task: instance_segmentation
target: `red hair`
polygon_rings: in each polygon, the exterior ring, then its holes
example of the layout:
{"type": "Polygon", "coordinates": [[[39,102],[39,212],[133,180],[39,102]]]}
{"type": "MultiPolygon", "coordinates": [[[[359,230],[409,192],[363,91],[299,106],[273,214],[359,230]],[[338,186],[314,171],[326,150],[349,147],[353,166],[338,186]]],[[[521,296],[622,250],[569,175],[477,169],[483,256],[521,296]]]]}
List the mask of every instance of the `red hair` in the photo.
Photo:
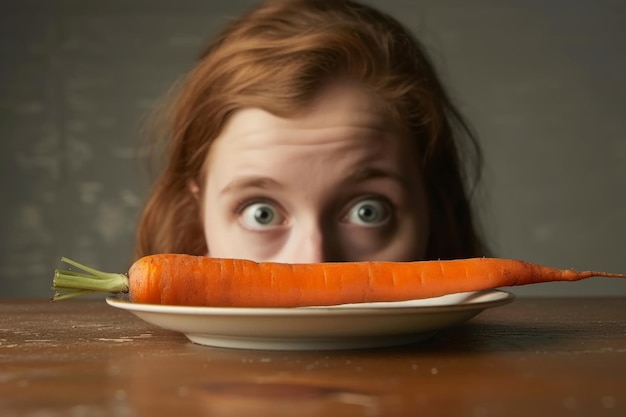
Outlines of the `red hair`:
{"type": "Polygon", "coordinates": [[[430,233],[426,257],[433,259],[459,258],[485,255],[485,248],[476,230],[468,195],[468,184],[457,147],[463,147],[478,173],[480,165],[480,149],[470,129],[449,98],[422,46],[397,20],[370,7],[346,0],[269,0],[235,20],[212,41],[179,87],[167,114],[169,123],[166,167],[156,182],[142,214],[137,234],[136,257],[164,252],[199,254],[207,253],[198,200],[189,191],[189,181],[194,181],[203,189],[205,166],[211,145],[233,112],[246,107],[257,107],[282,117],[288,117],[312,102],[323,86],[334,80],[348,80],[364,87],[378,98],[391,118],[401,126],[406,126],[419,151],[419,158],[426,187],[430,217],[430,233]]]}

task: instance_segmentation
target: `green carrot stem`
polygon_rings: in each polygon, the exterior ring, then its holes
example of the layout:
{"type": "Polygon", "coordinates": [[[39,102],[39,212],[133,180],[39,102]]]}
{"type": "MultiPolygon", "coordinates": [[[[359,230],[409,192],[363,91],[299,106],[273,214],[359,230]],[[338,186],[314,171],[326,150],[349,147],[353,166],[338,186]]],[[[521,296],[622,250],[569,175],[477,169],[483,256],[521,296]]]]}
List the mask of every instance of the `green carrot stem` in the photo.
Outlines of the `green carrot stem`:
{"type": "Polygon", "coordinates": [[[64,289],[65,292],[62,294],[58,292],[54,292],[56,293],[53,295],[53,301],[58,301],[67,299],[95,293],[97,291],[85,290],[64,289]]]}
{"type": "Polygon", "coordinates": [[[99,292],[110,293],[117,293],[128,292],[129,286],[128,277],[123,274],[102,272],[86,266],[67,258],[63,257],[62,261],[83,271],[81,272],[67,270],[57,269],[54,276],[53,283],[53,289],[55,292],[52,298],[53,301],[66,299],[99,292]]]}

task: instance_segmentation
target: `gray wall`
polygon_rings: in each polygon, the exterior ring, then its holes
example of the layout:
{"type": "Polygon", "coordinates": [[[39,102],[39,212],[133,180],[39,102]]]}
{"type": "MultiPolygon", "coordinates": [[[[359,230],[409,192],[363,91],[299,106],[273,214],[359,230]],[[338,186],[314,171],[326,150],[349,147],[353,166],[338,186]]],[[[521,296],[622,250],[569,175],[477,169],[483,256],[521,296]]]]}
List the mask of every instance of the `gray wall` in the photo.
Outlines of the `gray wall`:
{"type": "MultiPolygon", "coordinates": [[[[187,68],[208,37],[253,1],[158,1],[4,0],[0,2],[0,176],[3,196],[0,206],[0,297],[48,297],[53,270],[64,255],[104,270],[125,271],[130,261],[136,219],[149,183],[141,165],[135,160],[142,119],[170,84],[187,68]]],[[[480,205],[488,237],[498,256],[518,258],[564,268],[599,269],[626,272],[626,158],[625,89],[626,1],[600,0],[591,2],[508,0],[370,0],[408,25],[429,47],[456,100],[472,122],[483,143],[487,164],[480,205]]],[[[626,280],[597,279],[573,284],[545,284],[513,290],[520,295],[626,295],[626,280]]]]}

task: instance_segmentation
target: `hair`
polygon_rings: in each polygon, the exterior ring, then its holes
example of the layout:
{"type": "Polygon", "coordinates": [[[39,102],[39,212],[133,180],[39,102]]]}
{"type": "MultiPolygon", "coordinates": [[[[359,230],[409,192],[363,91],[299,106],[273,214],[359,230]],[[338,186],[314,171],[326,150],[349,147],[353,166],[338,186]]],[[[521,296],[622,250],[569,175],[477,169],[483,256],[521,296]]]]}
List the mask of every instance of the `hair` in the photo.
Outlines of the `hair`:
{"type": "Polygon", "coordinates": [[[312,102],[323,86],[334,80],[349,80],[367,89],[376,96],[394,122],[407,128],[411,139],[416,142],[428,200],[430,230],[426,259],[444,259],[484,256],[486,248],[477,232],[469,197],[480,173],[481,153],[476,138],[460,113],[452,103],[422,45],[397,20],[375,9],[347,0],[269,0],[236,19],[213,39],[178,87],[167,112],[167,144],[165,168],[156,181],[142,213],[137,233],[136,256],[169,252],[201,255],[207,253],[199,201],[189,190],[190,181],[195,181],[202,191],[210,147],[232,114],[242,108],[257,107],[281,117],[288,117],[312,102]],[[467,166],[463,167],[459,149],[464,149],[467,166]]]}

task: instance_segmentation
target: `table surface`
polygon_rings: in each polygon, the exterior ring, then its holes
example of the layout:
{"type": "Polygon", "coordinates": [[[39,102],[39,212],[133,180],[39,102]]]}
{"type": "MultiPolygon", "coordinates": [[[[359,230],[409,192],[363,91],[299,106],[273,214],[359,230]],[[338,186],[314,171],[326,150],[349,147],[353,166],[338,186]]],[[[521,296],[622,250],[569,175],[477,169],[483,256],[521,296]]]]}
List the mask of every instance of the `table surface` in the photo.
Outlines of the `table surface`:
{"type": "Polygon", "coordinates": [[[0,416],[22,416],[256,416],[434,416],[626,416],[626,298],[610,298],[518,298],[513,303],[486,311],[464,324],[444,330],[423,342],[401,347],[339,351],[262,351],[215,348],[193,344],[183,335],[148,324],[126,311],[114,308],[99,299],[52,302],[45,300],[0,300],[0,416]]]}

